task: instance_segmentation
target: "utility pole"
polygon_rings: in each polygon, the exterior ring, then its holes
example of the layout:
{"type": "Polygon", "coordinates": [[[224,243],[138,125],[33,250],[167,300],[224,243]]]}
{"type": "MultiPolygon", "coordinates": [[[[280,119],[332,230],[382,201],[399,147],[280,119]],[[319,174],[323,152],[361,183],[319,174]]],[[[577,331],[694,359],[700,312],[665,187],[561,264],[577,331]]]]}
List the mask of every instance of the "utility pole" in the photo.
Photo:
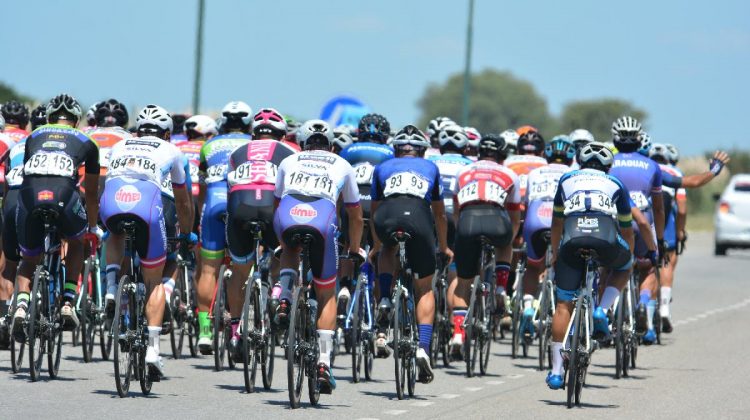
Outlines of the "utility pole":
{"type": "Polygon", "coordinates": [[[192,111],[194,115],[199,113],[200,99],[201,73],[202,61],[203,39],[203,26],[204,18],[205,0],[198,0],[198,15],[197,30],[195,54],[195,65],[194,78],[192,111]]]}
{"type": "Polygon", "coordinates": [[[470,87],[470,73],[473,27],[474,0],[469,0],[469,5],[467,29],[466,44],[465,67],[464,73],[463,94],[462,119],[462,124],[465,126],[469,125],[469,109],[470,87]]]}

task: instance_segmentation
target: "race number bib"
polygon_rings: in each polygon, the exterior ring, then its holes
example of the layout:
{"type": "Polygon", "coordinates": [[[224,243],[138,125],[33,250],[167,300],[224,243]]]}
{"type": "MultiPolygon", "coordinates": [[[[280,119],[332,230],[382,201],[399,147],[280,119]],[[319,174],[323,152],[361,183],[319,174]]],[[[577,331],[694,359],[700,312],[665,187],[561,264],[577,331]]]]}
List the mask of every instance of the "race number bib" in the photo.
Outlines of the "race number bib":
{"type": "Polygon", "coordinates": [[[586,212],[585,197],[586,194],[583,191],[574,195],[564,202],[564,214],[566,215],[577,212],[586,212]]]}
{"type": "Polygon", "coordinates": [[[227,173],[227,164],[220,164],[218,165],[213,165],[208,168],[206,172],[206,183],[209,184],[217,182],[220,182],[224,180],[227,173]]]}
{"type": "Polygon", "coordinates": [[[609,195],[598,192],[579,192],[564,202],[564,214],[567,215],[571,213],[591,211],[601,212],[610,215],[616,215],[616,205],[609,195]],[[586,202],[589,201],[589,205],[587,209],[586,202]]]}
{"type": "Polygon", "coordinates": [[[609,195],[601,193],[589,193],[590,201],[590,210],[602,212],[606,214],[613,215],[617,214],[615,203],[609,195]]]}
{"type": "Polygon", "coordinates": [[[6,182],[8,186],[20,186],[23,181],[23,167],[17,166],[18,167],[11,168],[6,176],[6,182]]]}
{"type": "Polygon", "coordinates": [[[100,153],[100,166],[105,168],[109,166],[109,163],[111,155],[111,148],[106,147],[108,148],[100,148],[99,155],[100,153]]]}
{"type": "Polygon", "coordinates": [[[190,175],[189,173],[190,177],[192,183],[195,184],[199,183],[200,179],[200,171],[198,166],[190,163],[189,167],[190,175]]]}
{"type": "Polygon", "coordinates": [[[355,167],[354,168],[355,178],[357,185],[371,185],[374,170],[374,166],[368,163],[363,163],[355,167]]]}
{"type": "Polygon", "coordinates": [[[484,191],[480,191],[482,186],[479,182],[473,182],[462,187],[457,196],[459,205],[475,201],[480,201],[496,203],[502,206],[507,198],[508,192],[498,184],[493,182],[483,182],[484,191]]]}
{"type": "Polygon", "coordinates": [[[72,159],[67,155],[60,153],[56,153],[38,152],[31,157],[24,165],[24,174],[29,175],[62,176],[67,177],[73,177],[75,173],[75,169],[72,159]]]}
{"type": "Polygon", "coordinates": [[[285,184],[288,189],[303,192],[308,196],[326,198],[333,201],[337,198],[333,180],[326,175],[313,175],[295,171],[285,176],[285,184]]]}
{"type": "Polygon", "coordinates": [[[537,200],[547,198],[554,198],[555,193],[556,191],[557,183],[556,183],[549,179],[543,179],[541,180],[530,184],[527,189],[527,193],[529,201],[537,200]]]}
{"type": "Polygon", "coordinates": [[[242,164],[228,174],[227,179],[230,185],[248,184],[263,183],[274,184],[276,179],[277,170],[277,166],[271,162],[263,161],[250,161],[242,164]]]}
{"type": "Polygon", "coordinates": [[[175,196],[174,195],[172,184],[171,175],[169,175],[161,181],[161,191],[171,197],[175,196]]]}
{"type": "Polygon", "coordinates": [[[157,174],[158,169],[156,163],[149,158],[141,157],[130,157],[126,156],[113,159],[109,161],[109,171],[112,175],[127,174],[135,173],[145,175],[152,179],[158,179],[157,174]]]}
{"type": "Polygon", "coordinates": [[[389,177],[386,181],[383,193],[385,197],[397,194],[411,195],[420,198],[424,198],[428,192],[430,184],[427,179],[417,174],[409,172],[399,172],[389,177]]]}
{"type": "Polygon", "coordinates": [[[636,207],[640,210],[647,210],[650,206],[649,202],[646,196],[642,192],[638,191],[630,192],[630,197],[636,207]]]}

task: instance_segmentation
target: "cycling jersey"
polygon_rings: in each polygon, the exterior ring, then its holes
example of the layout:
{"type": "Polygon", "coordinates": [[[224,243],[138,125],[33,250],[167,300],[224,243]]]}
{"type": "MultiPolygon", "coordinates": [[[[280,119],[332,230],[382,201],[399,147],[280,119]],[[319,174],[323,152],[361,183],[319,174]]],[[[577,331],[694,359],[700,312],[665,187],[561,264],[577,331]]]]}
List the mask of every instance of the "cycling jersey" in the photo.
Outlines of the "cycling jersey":
{"type": "MultiPolygon", "coordinates": [[[[663,184],[662,189],[664,193],[665,222],[664,237],[667,243],[667,249],[672,250],[676,248],[677,244],[677,226],[676,228],[677,208],[676,201],[682,201],[686,200],[686,190],[683,188],[676,188],[663,184]]],[[[663,179],[681,179],[683,175],[681,171],[676,166],[660,164],[663,179]]]]}
{"type": "Polygon", "coordinates": [[[110,157],[107,178],[107,182],[114,178],[126,178],[130,180],[137,180],[150,182],[161,189],[165,183],[169,182],[172,187],[183,187],[186,183],[186,175],[184,167],[184,156],[174,144],[156,137],[148,136],[122,140],[112,147],[110,157]]]}
{"type": "Polygon", "coordinates": [[[251,136],[241,133],[231,133],[217,136],[205,142],[200,152],[200,169],[205,175],[205,184],[209,186],[213,184],[220,184],[226,188],[227,163],[229,155],[237,148],[249,142],[251,136]]]}
{"type": "Polygon", "coordinates": [[[425,151],[424,158],[427,159],[434,157],[441,156],[441,153],[439,148],[434,148],[430,147],[425,151]]]}
{"type": "Polygon", "coordinates": [[[518,175],[519,179],[521,197],[526,198],[527,180],[528,174],[533,170],[540,167],[545,166],[548,164],[545,158],[532,155],[514,155],[509,157],[504,161],[504,165],[510,169],[518,175]]]}
{"type": "Polygon", "coordinates": [[[62,179],[69,183],[71,187],[75,187],[77,180],[77,170],[81,165],[85,165],[85,172],[89,174],[98,174],[100,169],[98,146],[84,133],[74,128],[63,125],[48,124],[39,128],[30,134],[25,144],[24,165],[24,184],[31,179],[42,178],[62,179]]]}
{"type": "Polygon", "coordinates": [[[456,176],[460,170],[468,165],[472,164],[472,161],[462,155],[454,153],[447,153],[442,155],[430,157],[429,160],[436,164],[440,173],[441,182],[446,206],[448,213],[452,213],[452,200],[453,192],[456,181],[456,176]]]}
{"type": "Polygon", "coordinates": [[[533,262],[540,262],[547,248],[547,243],[544,235],[547,230],[551,228],[553,207],[553,202],[560,179],[563,175],[571,170],[569,166],[553,163],[533,170],[528,175],[527,181],[526,214],[523,227],[523,235],[527,250],[527,258],[533,262]]]}
{"type": "Polygon", "coordinates": [[[434,162],[422,158],[402,157],[388,160],[376,166],[373,175],[371,195],[373,201],[381,201],[392,197],[407,196],[423,199],[430,205],[432,201],[443,200],[443,191],[438,168],[434,162]]]}
{"type": "Polygon", "coordinates": [[[188,161],[189,165],[189,175],[191,182],[191,192],[194,197],[199,196],[200,170],[200,151],[205,142],[203,141],[186,141],[188,140],[174,143],[183,154],[188,161]]]}
{"type": "Polygon", "coordinates": [[[9,189],[16,189],[20,188],[23,181],[23,168],[25,148],[25,138],[10,149],[7,159],[7,162],[5,166],[7,170],[5,177],[6,183],[9,189]]]}
{"type": "Polygon", "coordinates": [[[651,200],[652,194],[657,194],[662,192],[662,176],[658,164],[637,152],[630,153],[619,153],[615,156],[613,164],[609,174],[619,179],[628,189],[632,200],[639,209],[648,213],[652,217],[651,210],[651,200]]]}
{"type": "Polygon", "coordinates": [[[519,189],[519,180],[515,173],[502,165],[492,161],[482,160],[471,164],[459,171],[454,178],[451,195],[455,196],[456,201],[461,209],[468,205],[483,204],[490,204],[499,206],[512,211],[520,209],[521,198],[519,189]]]}
{"type": "Polygon", "coordinates": [[[302,196],[319,198],[327,200],[335,205],[340,195],[346,205],[359,205],[359,194],[353,169],[349,163],[342,158],[328,151],[314,150],[312,151],[304,151],[284,159],[279,166],[275,188],[275,196],[280,199],[290,194],[297,194],[302,196]]]}
{"type": "MultiPolygon", "coordinates": [[[[15,146],[16,142],[13,138],[4,133],[0,132],[0,184],[5,182],[5,161],[10,150],[15,146]]],[[[0,190],[0,195],[2,192],[0,190]]]]}
{"type": "Polygon", "coordinates": [[[120,141],[127,138],[133,137],[133,134],[120,127],[94,127],[86,132],[86,134],[99,145],[100,176],[105,176],[112,147],[120,141]]]}
{"type": "Polygon", "coordinates": [[[230,193],[241,190],[274,190],[279,165],[288,157],[295,154],[295,150],[285,144],[275,140],[254,140],[235,149],[228,158],[228,172],[227,179],[230,193]]]}
{"type": "Polygon", "coordinates": [[[632,227],[631,203],[629,199],[628,190],[620,180],[603,172],[591,169],[582,169],[564,174],[560,179],[554,199],[553,216],[558,217],[564,217],[569,215],[588,214],[595,214],[616,217],[621,228],[632,227]]]}
{"type": "Polygon", "coordinates": [[[394,157],[393,149],[389,146],[381,144],[369,142],[361,142],[352,144],[341,151],[340,156],[350,163],[354,169],[356,180],[358,185],[365,185],[369,187],[372,182],[372,176],[375,166],[394,157]]]}
{"type": "Polygon", "coordinates": [[[26,138],[30,133],[26,130],[16,127],[6,127],[3,133],[11,138],[14,144],[20,142],[26,138]]]}
{"type": "Polygon", "coordinates": [[[291,148],[296,152],[302,151],[301,150],[300,146],[295,142],[297,141],[292,141],[284,139],[282,139],[281,142],[282,143],[291,148]]]}

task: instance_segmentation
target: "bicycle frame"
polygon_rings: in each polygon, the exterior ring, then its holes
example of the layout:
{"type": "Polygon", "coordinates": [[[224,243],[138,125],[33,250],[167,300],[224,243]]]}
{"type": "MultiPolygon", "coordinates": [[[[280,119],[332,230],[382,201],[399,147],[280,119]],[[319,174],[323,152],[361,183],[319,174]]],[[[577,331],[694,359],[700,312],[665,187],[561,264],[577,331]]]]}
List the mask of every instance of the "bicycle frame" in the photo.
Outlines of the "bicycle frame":
{"type": "Polygon", "coordinates": [[[594,349],[594,342],[591,337],[593,324],[593,309],[595,306],[595,297],[593,293],[598,275],[598,265],[593,256],[587,255],[585,265],[585,272],[581,287],[578,290],[577,296],[573,301],[574,306],[571,315],[571,319],[568,324],[562,346],[563,351],[570,352],[569,340],[578,309],[578,300],[582,301],[581,309],[585,315],[584,323],[585,329],[585,353],[590,355],[594,349]]]}

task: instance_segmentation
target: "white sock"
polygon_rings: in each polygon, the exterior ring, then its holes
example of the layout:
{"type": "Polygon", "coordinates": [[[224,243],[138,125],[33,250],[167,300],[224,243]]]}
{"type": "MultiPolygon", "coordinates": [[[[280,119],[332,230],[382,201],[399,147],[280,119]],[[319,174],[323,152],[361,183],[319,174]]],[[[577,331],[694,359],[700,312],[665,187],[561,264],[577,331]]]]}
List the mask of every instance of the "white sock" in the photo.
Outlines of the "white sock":
{"type": "Polygon", "coordinates": [[[162,283],[164,288],[166,298],[166,302],[170,302],[171,295],[173,292],[175,285],[175,281],[170,277],[165,277],[162,279],[162,283]]]}
{"type": "Polygon", "coordinates": [[[505,288],[502,286],[496,286],[496,289],[495,294],[498,295],[505,295],[506,293],[505,288]]]}
{"type": "Polygon", "coordinates": [[[154,348],[158,354],[160,351],[159,347],[160,335],[162,328],[158,327],[148,326],[149,346],[154,348]]]}
{"type": "Polygon", "coordinates": [[[562,346],[562,342],[551,342],[552,358],[552,362],[551,371],[553,375],[562,375],[563,371],[563,358],[561,352],[562,346]]]}
{"type": "Polygon", "coordinates": [[[660,314],[663,317],[670,317],[670,307],[672,287],[661,287],[661,293],[660,314]]]}
{"type": "Polygon", "coordinates": [[[600,303],[600,307],[606,312],[607,310],[611,309],[617,298],[620,294],[620,292],[616,287],[608,286],[603,293],[600,303]]]}
{"type": "Polygon", "coordinates": [[[531,308],[533,303],[534,298],[533,295],[527,294],[526,293],[523,297],[523,304],[524,310],[528,308],[531,308]]]}
{"type": "Polygon", "coordinates": [[[319,363],[323,363],[330,367],[330,356],[333,349],[333,342],[334,330],[326,330],[318,329],[318,338],[320,350],[319,363]]]}
{"type": "Polygon", "coordinates": [[[652,299],[653,300],[650,300],[646,306],[648,322],[647,325],[649,330],[654,329],[653,322],[653,318],[656,308],[656,300],[652,299]]]}

